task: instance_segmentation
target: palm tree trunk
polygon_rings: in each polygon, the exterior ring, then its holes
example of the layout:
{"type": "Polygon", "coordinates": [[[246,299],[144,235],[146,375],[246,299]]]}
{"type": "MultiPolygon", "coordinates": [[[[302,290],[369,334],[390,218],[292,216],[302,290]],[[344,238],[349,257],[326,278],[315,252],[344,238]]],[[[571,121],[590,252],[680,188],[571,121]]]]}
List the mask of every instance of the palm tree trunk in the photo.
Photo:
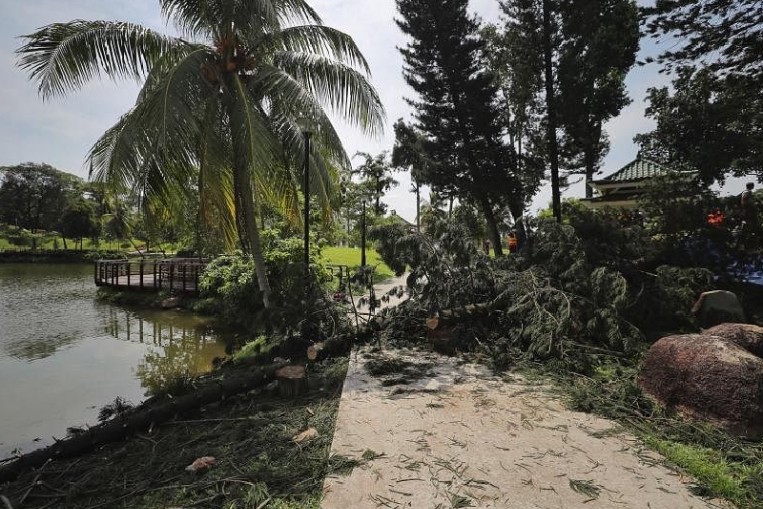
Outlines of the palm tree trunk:
{"type": "Polygon", "coordinates": [[[234,182],[236,202],[236,214],[240,240],[244,251],[250,253],[253,257],[259,288],[262,295],[264,308],[270,308],[271,289],[267,277],[267,271],[256,219],[253,195],[253,186],[248,168],[242,168],[240,164],[236,164],[234,168],[234,182]]]}

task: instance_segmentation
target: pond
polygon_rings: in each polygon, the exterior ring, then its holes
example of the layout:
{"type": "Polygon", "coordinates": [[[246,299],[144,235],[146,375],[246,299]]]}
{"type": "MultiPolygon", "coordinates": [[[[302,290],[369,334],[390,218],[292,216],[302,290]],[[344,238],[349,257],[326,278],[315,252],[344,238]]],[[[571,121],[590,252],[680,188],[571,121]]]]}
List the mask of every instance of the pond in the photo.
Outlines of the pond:
{"type": "Polygon", "coordinates": [[[225,337],[213,329],[209,320],[181,311],[135,311],[97,301],[92,267],[88,265],[0,264],[0,460],[18,451],[27,452],[65,436],[67,427],[96,424],[99,410],[118,396],[135,404],[145,399],[147,393],[184,374],[197,374],[211,370],[213,358],[225,356],[225,337]]]}

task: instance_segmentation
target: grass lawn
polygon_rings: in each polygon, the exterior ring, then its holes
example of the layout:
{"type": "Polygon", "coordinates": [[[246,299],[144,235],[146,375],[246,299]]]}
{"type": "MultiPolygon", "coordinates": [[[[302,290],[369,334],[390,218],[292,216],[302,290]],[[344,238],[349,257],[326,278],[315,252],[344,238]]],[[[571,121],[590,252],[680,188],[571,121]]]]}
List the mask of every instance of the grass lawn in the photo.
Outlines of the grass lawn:
{"type": "MultiPolygon", "coordinates": [[[[361,248],[356,248],[335,246],[323,248],[321,258],[324,263],[338,265],[346,265],[352,268],[360,266],[361,256],[361,248]]],[[[394,276],[393,272],[381,259],[376,251],[371,248],[366,248],[366,261],[368,265],[376,267],[374,281],[379,282],[388,279],[394,276]]]]}

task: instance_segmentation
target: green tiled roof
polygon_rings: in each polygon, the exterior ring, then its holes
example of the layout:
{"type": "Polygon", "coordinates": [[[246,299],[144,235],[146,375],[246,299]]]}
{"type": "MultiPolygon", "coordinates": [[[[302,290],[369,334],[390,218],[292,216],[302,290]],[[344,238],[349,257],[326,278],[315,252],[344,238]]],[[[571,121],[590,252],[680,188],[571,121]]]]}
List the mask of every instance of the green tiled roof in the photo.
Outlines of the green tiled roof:
{"type": "Polygon", "coordinates": [[[675,170],[650,160],[638,157],[634,161],[630,162],[618,171],[598,181],[601,183],[609,183],[635,181],[650,178],[664,176],[675,172],[675,170]]]}

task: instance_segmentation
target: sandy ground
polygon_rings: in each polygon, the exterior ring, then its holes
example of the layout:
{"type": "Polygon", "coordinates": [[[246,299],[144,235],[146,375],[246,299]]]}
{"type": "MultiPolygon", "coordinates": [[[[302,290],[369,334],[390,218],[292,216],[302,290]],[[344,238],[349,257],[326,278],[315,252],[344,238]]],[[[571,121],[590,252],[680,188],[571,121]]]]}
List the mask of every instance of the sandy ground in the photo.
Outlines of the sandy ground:
{"type": "Polygon", "coordinates": [[[382,355],[365,352],[352,355],[342,397],[331,454],[370,459],[345,476],[331,476],[325,480],[323,509],[406,508],[438,509],[471,507],[536,509],[541,508],[636,508],[669,509],[724,507],[719,503],[693,496],[689,489],[691,480],[662,466],[660,456],[646,449],[612,422],[581,413],[568,411],[546,388],[517,377],[507,381],[491,375],[486,369],[431,353],[411,352],[398,353],[408,364],[406,375],[394,374],[378,377],[370,376],[365,365],[382,355]]]}

